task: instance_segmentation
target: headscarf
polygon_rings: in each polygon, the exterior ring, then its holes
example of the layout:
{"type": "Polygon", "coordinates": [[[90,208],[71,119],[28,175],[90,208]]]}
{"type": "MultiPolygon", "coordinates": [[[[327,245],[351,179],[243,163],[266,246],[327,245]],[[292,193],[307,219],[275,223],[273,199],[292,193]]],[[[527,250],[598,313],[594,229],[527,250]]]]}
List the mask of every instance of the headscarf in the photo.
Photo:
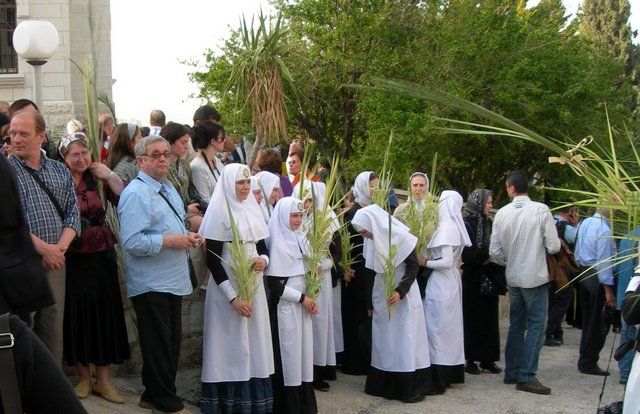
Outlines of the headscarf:
{"type": "Polygon", "coordinates": [[[472,218],[477,219],[476,241],[478,248],[488,247],[490,242],[491,228],[488,224],[487,217],[483,211],[489,197],[492,196],[492,192],[487,189],[475,189],[468,197],[466,204],[463,209],[463,218],[472,218]]]}
{"type": "Polygon", "coordinates": [[[448,190],[441,193],[439,204],[439,219],[438,226],[434,235],[428,245],[429,248],[444,246],[450,246],[454,247],[461,246],[470,246],[471,244],[462,216],[461,211],[463,200],[461,195],[455,191],[448,190]]]}
{"type": "Polygon", "coordinates": [[[251,241],[256,242],[269,236],[267,226],[263,219],[257,202],[251,190],[247,199],[241,202],[236,195],[235,182],[250,178],[249,168],[243,164],[228,164],[223,170],[211,198],[199,231],[207,239],[222,241],[231,241],[233,237],[229,214],[230,210],[243,241],[251,241]]]}
{"type": "Polygon", "coordinates": [[[260,171],[253,177],[257,179],[260,188],[264,191],[262,201],[259,203],[263,216],[268,224],[271,214],[273,208],[269,204],[269,200],[275,188],[280,188],[280,178],[276,175],[270,172],[266,171],[260,171]]]}
{"type": "Polygon", "coordinates": [[[357,231],[365,230],[369,232],[373,235],[373,239],[364,238],[363,254],[366,267],[373,270],[377,273],[384,273],[384,268],[383,263],[389,255],[389,224],[391,224],[391,244],[397,246],[396,255],[394,262],[396,267],[402,263],[416,247],[417,242],[417,238],[409,233],[409,228],[393,217],[379,206],[374,204],[360,209],[356,212],[351,223],[357,231]],[[391,216],[391,222],[388,221],[391,216]]]}
{"type": "MultiPolygon", "coordinates": [[[[310,179],[305,182],[305,192],[304,190],[302,200],[305,201],[314,199],[314,203],[313,208],[318,211],[325,209],[326,191],[326,185],[322,182],[312,182],[310,179]],[[313,188],[313,194],[311,189],[311,188],[313,188]]],[[[335,213],[327,203],[326,215],[332,219],[332,224],[327,230],[332,234],[340,227],[339,222],[335,213]]],[[[294,194],[300,194],[300,183],[298,183],[294,189],[294,194]]]]}
{"type": "Polygon", "coordinates": [[[305,270],[300,238],[301,234],[297,231],[292,230],[290,226],[290,215],[294,213],[303,213],[303,205],[302,201],[294,197],[285,197],[276,204],[268,226],[270,237],[265,241],[270,252],[270,261],[265,273],[267,275],[284,277],[301,275],[305,274],[305,270]]]}
{"type": "Polygon", "coordinates": [[[354,197],[354,201],[358,203],[362,206],[369,206],[372,202],[370,191],[370,187],[369,182],[372,171],[366,171],[361,173],[356,177],[352,191],[354,197]]]}
{"type": "Polygon", "coordinates": [[[271,196],[274,189],[276,188],[280,188],[280,178],[276,175],[270,172],[266,171],[260,171],[253,177],[258,179],[259,184],[264,191],[264,198],[268,200],[271,196]]]}

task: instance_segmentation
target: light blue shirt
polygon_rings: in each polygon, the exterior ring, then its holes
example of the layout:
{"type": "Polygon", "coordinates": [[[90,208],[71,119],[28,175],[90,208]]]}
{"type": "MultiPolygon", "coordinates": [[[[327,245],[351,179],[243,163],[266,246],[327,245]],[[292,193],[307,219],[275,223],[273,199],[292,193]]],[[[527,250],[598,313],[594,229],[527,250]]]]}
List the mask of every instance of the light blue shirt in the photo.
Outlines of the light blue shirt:
{"type": "Polygon", "coordinates": [[[163,236],[188,233],[184,225],[184,209],[182,200],[170,181],[165,178],[162,184],[141,171],[136,179],[132,180],[121,194],[118,205],[118,214],[120,222],[120,240],[125,253],[125,274],[128,298],[151,291],[167,293],[181,296],[190,294],[192,290],[189,274],[187,250],[169,249],[162,249],[163,236]],[[179,219],[161,196],[159,191],[163,191],[181,217],[179,219]]]}
{"type": "Polygon", "coordinates": [[[620,310],[624,296],[630,281],[634,274],[634,269],[638,262],[637,253],[638,243],[638,239],[640,236],[640,225],[636,229],[626,235],[620,241],[618,254],[617,256],[618,260],[625,260],[618,263],[616,267],[618,278],[618,282],[616,299],[617,301],[616,308],[620,310]]]}
{"type": "Polygon", "coordinates": [[[584,267],[588,267],[597,263],[595,268],[598,273],[598,277],[601,284],[614,285],[613,268],[616,252],[615,245],[610,226],[609,221],[598,213],[582,221],[579,227],[575,254],[578,264],[584,267]]]}
{"type": "Polygon", "coordinates": [[[575,245],[577,234],[577,228],[573,225],[566,219],[559,215],[555,215],[553,219],[557,222],[563,221],[567,223],[565,227],[564,234],[564,239],[568,244],[575,245]]]}

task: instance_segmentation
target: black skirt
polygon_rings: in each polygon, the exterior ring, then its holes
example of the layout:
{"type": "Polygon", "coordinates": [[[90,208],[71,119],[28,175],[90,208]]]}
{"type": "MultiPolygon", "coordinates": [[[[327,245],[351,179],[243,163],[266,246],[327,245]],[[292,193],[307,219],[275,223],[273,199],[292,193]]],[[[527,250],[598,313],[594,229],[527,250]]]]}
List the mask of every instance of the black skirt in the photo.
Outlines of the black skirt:
{"type": "Polygon", "coordinates": [[[118,279],[117,266],[113,249],[107,251],[89,254],[80,254],[68,253],[66,257],[66,285],[64,327],[64,358],[68,365],[80,364],[85,365],[94,364],[98,366],[123,363],[130,355],[122,301],[118,279]]]}
{"type": "Polygon", "coordinates": [[[493,362],[500,360],[499,304],[499,296],[491,296],[483,295],[480,291],[480,282],[482,269],[468,266],[463,269],[462,281],[463,293],[463,312],[465,357],[468,361],[493,362]]]}
{"type": "Polygon", "coordinates": [[[433,384],[438,389],[443,389],[449,387],[453,384],[460,384],[464,383],[464,364],[456,365],[451,366],[443,365],[432,364],[433,384]]]}
{"type": "Polygon", "coordinates": [[[440,393],[444,390],[433,385],[433,376],[431,367],[416,370],[412,372],[396,372],[384,371],[370,366],[370,368],[365,385],[365,393],[371,395],[389,399],[404,400],[417,395],[424,395],[440,393]]]}

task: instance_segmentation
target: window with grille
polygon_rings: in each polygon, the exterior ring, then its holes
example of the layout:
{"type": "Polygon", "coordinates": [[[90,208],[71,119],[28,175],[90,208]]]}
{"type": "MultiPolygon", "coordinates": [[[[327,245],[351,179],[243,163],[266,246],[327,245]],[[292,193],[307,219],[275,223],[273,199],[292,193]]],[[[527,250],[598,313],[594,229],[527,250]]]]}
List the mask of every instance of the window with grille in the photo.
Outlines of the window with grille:
{"type": "Polygon", "coordinates": [[[16,24],[16,4],[15,0],[0,0],[0,74],[10,74],[18,72],[18,60],[12,44],[12,37],[16,24]]]}

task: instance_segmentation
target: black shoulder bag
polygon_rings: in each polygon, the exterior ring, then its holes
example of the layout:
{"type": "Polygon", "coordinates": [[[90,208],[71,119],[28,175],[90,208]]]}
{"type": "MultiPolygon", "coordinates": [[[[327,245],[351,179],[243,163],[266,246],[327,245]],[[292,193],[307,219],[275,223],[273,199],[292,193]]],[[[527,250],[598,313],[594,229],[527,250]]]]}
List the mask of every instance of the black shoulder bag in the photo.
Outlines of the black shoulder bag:
{"type": "Polygon", "coordinates": [[[46,185],[37,174],[35,171],[30,168],[26,167],[26,171],[33,177],[35,181],[41,188],[49,198],[59,215],[62,220],[64,220],[64,213],[58,201],[54,196],[46,185]]]}
{"type": "MultiPolygon", "coordinates": [[[[195,273],[195,269],[190,256],[190,255],[187,249],[188,260],[189,274],[191,284],[194,291],[198,285],[198,281],[195,273]]],[[[182,223],[182,219],[179,214],[170,201],[160,190],[158,193],[168,205],[176,216],[182,223]]],[[[144,181],[138,177],[135,177],[141,181],[144,181]]]]}
{"type": "Polygon", "coordinates": [[[6,414],[23,414],[22,405],[15,368],[13,349],[14,345],[14,336],[10,331],[9,320],[10,314],[8,313],[0,316],[0,371],[3,373],[0,376],[0,390],[3,409],[6,414]]]}

